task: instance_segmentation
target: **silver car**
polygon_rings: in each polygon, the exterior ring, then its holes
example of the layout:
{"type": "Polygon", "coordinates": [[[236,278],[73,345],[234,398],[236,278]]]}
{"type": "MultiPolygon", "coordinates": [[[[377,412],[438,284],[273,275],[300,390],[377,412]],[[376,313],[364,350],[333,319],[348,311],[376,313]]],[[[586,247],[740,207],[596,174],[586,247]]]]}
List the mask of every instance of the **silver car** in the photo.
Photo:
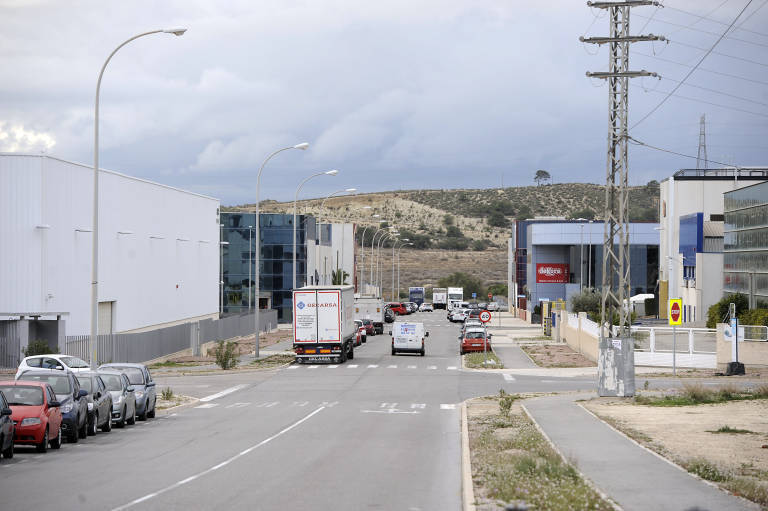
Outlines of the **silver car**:
{"type": "Polygon", "coordinates": [[[112,413],[111,411],[112,422],[116,427],[121,428],[127,423],[131,425],[135,424],[136,418],[136,405],[135,392],[126,375],[122,372],[109,370],[99,370],[98,373],[105,385],[112,398],[112,413]]]}
{"type": "Polygon", "coordinates": [[[145,365],[137,363],[110,363],[102,364],[98,369],[115,370],[120,371],[127,376],[131,386],[135,389],[134,393],[137,411],[137,416],[140,421],[144,421],[148,418],[154,418],[156,411],[156,404],[157,398],[155,384],[149,371],[145,365]]]}

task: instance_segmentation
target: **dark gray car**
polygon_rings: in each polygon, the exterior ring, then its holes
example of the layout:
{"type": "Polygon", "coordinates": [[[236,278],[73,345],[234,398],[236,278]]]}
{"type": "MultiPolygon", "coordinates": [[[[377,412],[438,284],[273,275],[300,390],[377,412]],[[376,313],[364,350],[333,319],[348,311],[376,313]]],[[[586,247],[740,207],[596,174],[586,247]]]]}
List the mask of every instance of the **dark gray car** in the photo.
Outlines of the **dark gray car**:
{"type": "Polygon", "coordinates": [[[138,419],[143,421],[148,418],[155,418],[156,393],[155,384],[147,367],[142,364],[134,363],[111,363],[101,365],[99,369],[117,370],[127,375],[130,384],[135,388],[135,396],[137,413],[138,419]]]}
{"type": "Polygon", "coordinates": [[[12,412],[4,395],[1,391],[0,394],[0,454],[5,458],[13,458],[14,449],[14,443],[15,427],[11,415],[12,412]]]}
{"type": "Polygon", "coordinates": [[[126,375],[120,371],[110,370],[99,370],[98,373],[105,385],[112,399],[112,409],[111,418],[116,427],[121,428],[127,423],[131,425],[135,424],[136,412],[135,392],[126,375]]]}
{"type": "Polygon", "coordinates": [[[96,435],[98,428],[105,432],[111,431],[112,398],[111,394],[107,391],[106,386],[97,373],[89,372],[82,372],[76,374],[82,388],[88,391],[87,399],[88,417],[88,436],[96,435]]]}

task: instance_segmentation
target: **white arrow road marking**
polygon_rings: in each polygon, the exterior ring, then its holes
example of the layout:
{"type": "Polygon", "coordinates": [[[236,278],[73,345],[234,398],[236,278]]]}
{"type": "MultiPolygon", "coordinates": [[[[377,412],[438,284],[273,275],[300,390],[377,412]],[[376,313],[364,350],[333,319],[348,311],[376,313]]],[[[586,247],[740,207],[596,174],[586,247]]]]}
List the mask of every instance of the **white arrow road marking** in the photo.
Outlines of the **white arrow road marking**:
{"type": "Polygon", "coordinates": [[[194,408],[201,409],[205,409],[212,408],[218,406],[218,404],[216,403],[205,403],[205,404],[197,406],[194,408]]]}
{"type": "Polygon", "coordinates": [[[240,384],[229,388],[215,394],[204,397],[199,400],[202,402],[206,402],[214,400],[229,394],[240,390],[247,387],[247,384],[240,384]]]}
{"type": "Polygon", "coordinates": [[[122,511],[143,502],[180,487],[203,476],[211,473],[226,466],[251,452],[288,432],[309,419],[325,408],[320,407],[296,422],[285,428],[277,433],[229,458],[220,463],[166,487],[132,501],[124,505],[114,508],[113,511],[122,511]]]}
{"type": "Polygon", "coordinates": [[[507,381],[516,381],[515,377],[513,375],[509,374],[503,374],[503,378],[507,381]]]}
{"type": "Polygon", "coordinates": [[[440,408],[445,410],[450,409],[456,409],[456,404],[442,404],[441,403],[440,408]]]}

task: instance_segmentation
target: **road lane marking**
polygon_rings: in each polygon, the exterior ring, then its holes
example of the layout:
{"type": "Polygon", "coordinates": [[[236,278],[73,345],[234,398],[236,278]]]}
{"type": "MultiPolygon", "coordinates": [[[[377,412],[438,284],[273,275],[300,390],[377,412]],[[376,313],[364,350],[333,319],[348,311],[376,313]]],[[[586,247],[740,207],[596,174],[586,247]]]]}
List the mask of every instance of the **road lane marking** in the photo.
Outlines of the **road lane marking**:
{"type": "Polygon", "coordinates": [[[457,366],[449,366],[448,365],[447,370],[458,370],[457,366]]]}
{"type": "Polygon", "coordinates": [[[516,381],[515,377],[513,375],[509,374],[503,374],[503,378],[507,381],[516,381]]]}
{"type": "Polygon", "coordinates": [[[346,366],[350,369],[360,367],[356,364],[349,364],[351,365],[346,366]]]}
{"type": "Polygon", "coordinates": [[[328,369],[335,369],[339,367],[338,365],[327,365],[328,369]]]}
{"type": "Polygon", "coordinates": [[[369,368],[378,368],[378,365],[374,364],[370,364],[366,367],[369,368]]]}
{"type": "Polygon", "coordinates": [[[293,402],[293,405],[296,406],[303,407],[309,404],[309,402],[305,401],[303,402],[293,402]]]}
{"type": "Polygon", "coordinates": [[[393,369],[397,369],[398,366],[396,365],[388,365],[387,368],[393,369]]]}
{"type": "Polygon", "coordinates": [[[325,408],[330,408],[335,406],[339,403],[338,401],[330,402],[325,401],[321,403],[321,406],[325,408]]]}
{"type": "Polygon", "coordinates": [[[247,387],[247,384],[240,384],[229,388],[215,394],[204,397],[199,400],[202,402],[206,402],[214,400],[229,394],[240,390],[247,387]]]}
{"type": "Polygon", "coordinates": [[[440,408],[444,410],[452,409],[456,409],[456,404],[448,403],[450,404],[442,404],[441,403],[440,408]]]}
{"type": "Polygon", "coordinates": [[[416,410],[410,411],[399,410],[392,408],[381,410],[361,410],[362,413],[374,413],[395,414],[419,414],[420,412],[416,410]]]}
{"type": "Polygon", "coordinates": [[[410,407],[412,408],[410,409],[424,409],[426,408],[426,404],[424,403],[412,403],[410,407]]]}
{"type": "Polygon", "coordinates": [[[380,408],[392,408],[392,409],[396,408],[398,403],[381,403],[380,406],[380,408]]]}
{"type": "Polygon", "coordinates": [[[408,369],[415,369],[418,367],[415,365],[410,365],[409,364],[408,369]]]}
{"type": "Polygon", "coordinates": [[[556,380],[540,380],[541,383],[560,383],[556,380]]]}
{"type": "Polygon", "coordinates": [[[129,508],[180,487],[203,476],[213,472],[231,463],[288,432],[306,421],[324,409],[324,406],[319,408],[275,434],[216,465],[210,468],[188,477],[171,485],[139,498],[121,506],[115,508],[111,511],[122,511],[129,508]]]}
{"type": "Polygon", "coordinates": [[[229,409],[230,408],[240,408],[245,407],[251,405],[251,403],[249,402],[239,402],[237,403],[231,404],[226,406],[225,408],[229,409]]]}
{"type": "Polygon", "coordinates": [[[428,370],[436,370],[437,368],[437,366],[432,365],[427,367],[428,370]]]}
{"type": "Polygon", "coordinates": [[[212,408],[218,406],[218,403],[207,403],[194,407],[197,409],[207,409],[212,408]]]}
{"type": "Polygon", "coordinates": [[[316,369],[320,366],[316,365],[312,365],[308,366],[308,369],[316,369]]]}
{"type": "Polygon", "coordinates": [[[270,408],[275,406],[279,404],[279,402],[269,402],[263,407],[268,408],[270,408]]]}
{"type": "Polygon", "coordinates": [[[297,369],[300,367],[296,365],[292,365],[287,367],[289,368],[287,369],[297,369]]]}

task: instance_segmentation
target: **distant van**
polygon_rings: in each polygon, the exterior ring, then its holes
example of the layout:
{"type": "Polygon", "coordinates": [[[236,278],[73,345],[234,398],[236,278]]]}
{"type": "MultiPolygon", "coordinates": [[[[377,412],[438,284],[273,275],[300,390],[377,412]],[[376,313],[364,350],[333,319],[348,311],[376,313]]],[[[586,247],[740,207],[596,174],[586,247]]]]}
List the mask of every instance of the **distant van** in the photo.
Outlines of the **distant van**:
{"type": "Polygon", "coordinates": [[[392,326],[390,333],[392,340],[392,356],[396,355],[398,352],[405,353],[418,353],[422,356],[425,356],[425,339],[429,336],[429,332],[425,331],[423,323],[407,322],[395,322],[392,326]]]}

